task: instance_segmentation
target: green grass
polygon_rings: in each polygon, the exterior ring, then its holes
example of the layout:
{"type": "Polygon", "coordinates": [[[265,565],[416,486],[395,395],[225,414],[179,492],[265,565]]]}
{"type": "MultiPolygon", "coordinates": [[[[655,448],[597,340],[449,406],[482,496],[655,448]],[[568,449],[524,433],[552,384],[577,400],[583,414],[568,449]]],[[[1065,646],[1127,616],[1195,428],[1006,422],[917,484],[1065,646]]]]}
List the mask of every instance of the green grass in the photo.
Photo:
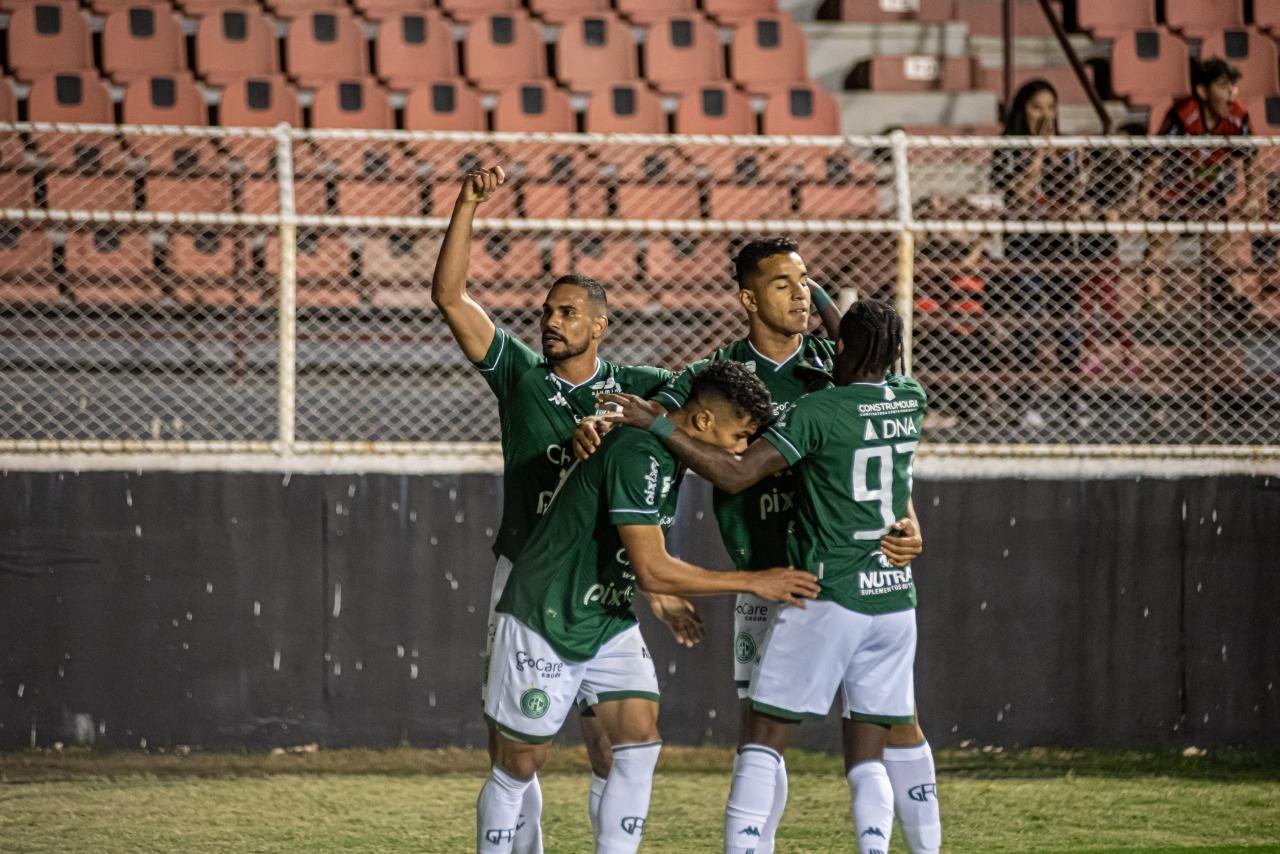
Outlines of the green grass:
{"type": "MultiPolygon", "coordinates": [[[[399,750],[385,751],[325,751],[286,755],[47,752],[0,755],[0,851],[40,852],[231,851],[278,852],[312,851],[463,852],[473,850],[474,802],[486,763],[482,752],[399,750]]],[[[938,756],[947,852],[1015,852],[1280,852],[1280,763],[1273,757],[1233,752],[1186,758],[1178,754],[1029,751],[1002,753],[975,751],[945,751],[938,756]]],[[[659,767],[644,852],[714,852],[720,850],[720,825],[731,757],[729,750],[671,748],[659,767]]],[[[789,757],[791,795],[778,846],[780,853],[853,851],[847,794],[836,758],[798,751],[789,757]]],[[[549,853],[590,851],[585,814],[587,768],[581,749],[563,748],[543,777],[545,834],[549,853]]],[[[896,833],[892,851],[905,851],[896,833]]]]}

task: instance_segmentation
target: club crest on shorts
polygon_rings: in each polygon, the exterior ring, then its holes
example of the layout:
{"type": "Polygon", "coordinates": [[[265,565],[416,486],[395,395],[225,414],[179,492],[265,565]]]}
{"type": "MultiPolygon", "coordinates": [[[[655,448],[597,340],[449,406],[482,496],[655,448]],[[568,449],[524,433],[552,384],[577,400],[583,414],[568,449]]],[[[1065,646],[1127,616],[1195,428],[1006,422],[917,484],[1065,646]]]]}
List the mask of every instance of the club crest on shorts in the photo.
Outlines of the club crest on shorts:
{"type": "Polygon", "coordinates": [[[747,663],[754,661],[757,654],[757,646],[753,637],[747,632],[743,631],[738,633],[734,646],[736,659],[740,662],[747,663]]]}
{"type": "Polygon", "coordinates": [[[520,704],[521,711],[526,717],[534,719],[543,717],[549,709],[549,698],[546,692],[537,688],[531,688],[521,693],[520,704]]]}

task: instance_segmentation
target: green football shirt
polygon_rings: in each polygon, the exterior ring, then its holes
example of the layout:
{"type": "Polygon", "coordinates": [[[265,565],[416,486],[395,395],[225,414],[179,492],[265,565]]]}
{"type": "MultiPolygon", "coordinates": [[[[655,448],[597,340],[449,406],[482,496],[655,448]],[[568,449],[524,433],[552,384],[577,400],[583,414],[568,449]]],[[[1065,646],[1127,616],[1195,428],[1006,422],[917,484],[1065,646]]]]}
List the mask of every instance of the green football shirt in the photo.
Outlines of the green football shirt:
{"type": "MultiPolygon", "coordinates": [[[[797,476],[788,468],[735,495],[715,490],[713,500],[714,511],[726,549],[738,570],[764,569],[787,565],[787,533],[792,523],[797,476]]],[[[803,394],[829,386],[834,347],[831,341],[814,336],[805,336],[795,353],[781,363],[775,363],[759,353],[746,338],[717,350],[707,358],[694,363],[678,374],[655,395],[654,399],[671,409],[680,408],[688,398],[694,377],[713,362],[729,360],[743,363],[761,379],[770,392],[775,418],[787,412],[803,394]]]]}
{"type": "Polygon", "coordinates": [[[575,462],[536,525],[514,567],[496,611],[510,614],[543,637],[565,660],[588,661],[608,640],[637,622],[632,607],[636,581],[617,529],[617,525],[660,525],[665,532],[674,523],[679,471],[675,460],[656,437],[645,431],[623,426],[606,434],[599,449],[586,462],[575,462]]]}
{"type": "Polygon", "coordinates": [[[496,555],[514,562],[558,483],[563,470],[573,458],[570,440],[579,420],[596,412],[595,394],[620,391],[648,397],[673,375],[664,369],[645,366],[620,366],[599,359],[595,375],[581,384],[572,385],[552,372],[550,363],[504,329],[497,329],[486,355],[475,364],[498,400],[504,468],[502,521],[493,548],[496,555]]]}
{"type": "Polygon", "coordinates": [[[906,512],[912,487],[912,467],[925,409],[925,392],[919,383],[907,376],[894,376],[884,383],[860,383],[825,389],[804,396],[764,436],[798,472],[797,521],[788,547],[792,565],[816,574],[822,587],[819,597],[864,614],[879,614],[914,608],[917,596],[910,567],[895,569],[881,553],[878,542],[906,512]]]}

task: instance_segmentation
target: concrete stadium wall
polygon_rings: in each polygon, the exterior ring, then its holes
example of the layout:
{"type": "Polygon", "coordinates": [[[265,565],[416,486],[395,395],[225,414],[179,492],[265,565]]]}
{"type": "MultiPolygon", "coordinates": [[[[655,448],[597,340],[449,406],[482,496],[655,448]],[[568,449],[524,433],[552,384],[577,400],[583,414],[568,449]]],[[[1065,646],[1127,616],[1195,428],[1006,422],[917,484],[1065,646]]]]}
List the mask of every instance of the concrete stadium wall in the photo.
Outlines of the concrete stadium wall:
{"type": "MultiPolygon", "coordinates": [[[[0,750],[83,740],[111,746],[263,747],[317,741],[325,745],[483,745],[486,736],[478,708],[478,679],[492,561],[488,546],[498,519],[501,479],[490,475],[339,475],[9,471],[0,478],[0,750]]],[[[932,742],[1016,745],[1280,745],[1280,478],[1228,476],[1070,480],[992,479],[917,481],[916,500],[925,527],[927,554],[915,565],[921,600],[917,683],[922,721],[932,742]]],[[[664,689],[662,729],[671,743],[730,743],[738,715],[730,678],[731,619],[728,601],[706,601],[709,638],[697,651],[677,651],[660,626],[645,624],[664,689]]],[[[694,479],[685,489],[673,550],[708,566],[727,566],[709,510],[708,485],[694,479]]],[[[802,727],[802,745],[834,748],[839,728],[834,720],[802,727]]]]}

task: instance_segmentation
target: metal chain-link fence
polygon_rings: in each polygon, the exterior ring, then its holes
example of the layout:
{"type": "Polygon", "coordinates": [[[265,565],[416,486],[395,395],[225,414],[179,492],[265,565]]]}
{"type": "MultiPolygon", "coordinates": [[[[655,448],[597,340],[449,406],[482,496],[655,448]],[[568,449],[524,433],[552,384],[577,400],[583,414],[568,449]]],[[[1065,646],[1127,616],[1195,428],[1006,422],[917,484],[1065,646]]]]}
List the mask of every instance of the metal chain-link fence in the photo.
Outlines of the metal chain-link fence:
{"type": "Polygon", "coordinates": [[[4,450],[413,450],[429,443],[494,440],[496,407],[430,303],[430,274],[463,171],[477,164],[504,166],[509,182],[480,211],[471,254],[470,292],[502,325],[532,344],[545,287],[557,274],[580,272],[607,282],[612,312],[605,357],[677,368],[746,333],[729,262],[739,244],[756,236],[795,236],[813,277],[834,294],[874,296],[912,307],[910,362],[932,395],[926,439],[1007,450],[1027,445],[1275,446],[1280,350],[1274,180],[1280,149],[1263,140],[1192,147],[1166,140],[602,137],[0,125],[0,443],[4,450]]]}

